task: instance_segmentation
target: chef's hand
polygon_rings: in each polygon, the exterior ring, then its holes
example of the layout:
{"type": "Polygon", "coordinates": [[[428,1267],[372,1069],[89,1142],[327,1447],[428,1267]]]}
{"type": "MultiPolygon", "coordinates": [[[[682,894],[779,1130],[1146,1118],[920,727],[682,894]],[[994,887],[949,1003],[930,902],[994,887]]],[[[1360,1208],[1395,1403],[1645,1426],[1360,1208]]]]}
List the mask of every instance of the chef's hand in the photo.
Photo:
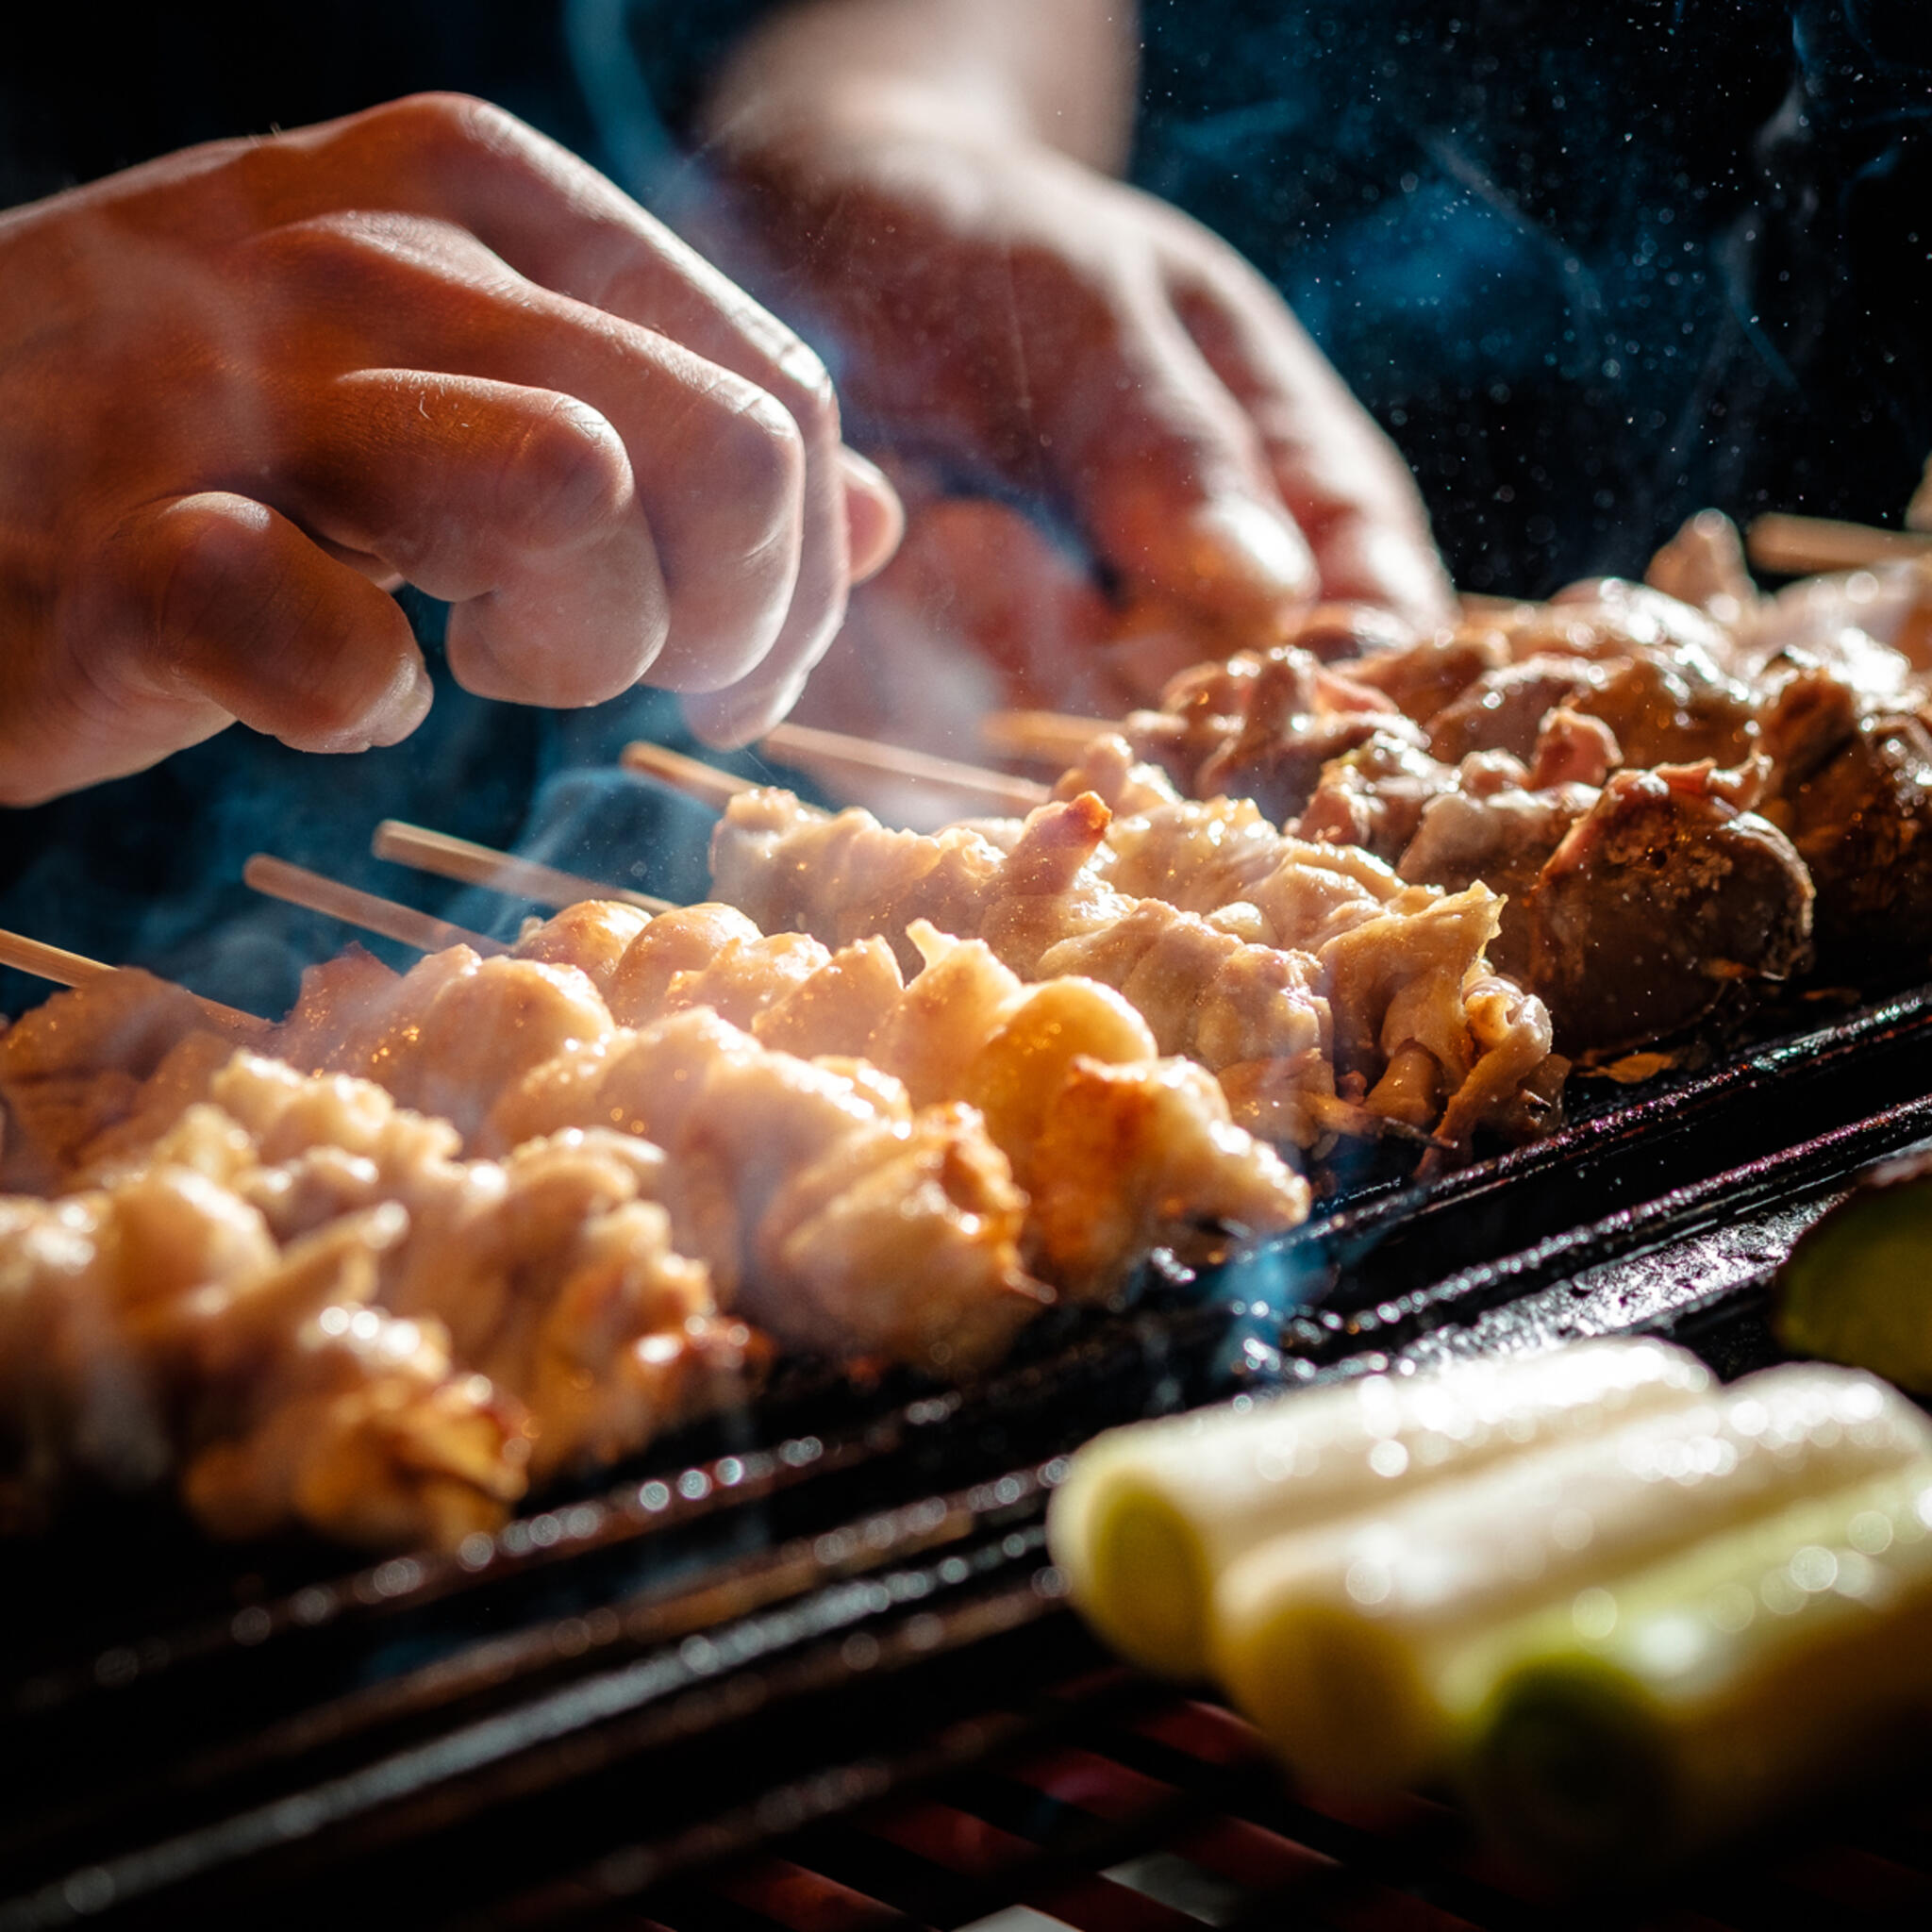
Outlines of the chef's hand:
{"type": "Polygon", "coordinates": [[[1376,603],[1423,623],[1450,614],[1450,590],[1407,469],[1267,283],[1230,248],[1176,209],[1107,177],[1063,132],[1079,112],[1100,114],[1081,73],[1106,69],[1106,25],[1087,0],[947,0],[938,7],[892,8],[888,0],[824,0],[782,17],[726,71],[707,115],[706,133],[744,196],[758,245],[799,312],[824,317],[841,348],[846,402],[898,448],[931,450],[1058,500],[1129,591],[1191,608],[1208,623],[1251,631],[1320,596],[1376,603]],[[1085,54],[1059,54],[1086,31],[1085,54]]]}
{"type": "Polygon", "coordinates": [[[466,99],[425,96],[290,135],[192,149],[0,217],[0,802],[24,803],[142,767],[238,720],[305,749],[345,750],[401,740],[425,713],[429,684],[406,619],[382,588],[405,580],[452,603],[447,655],[459,682],[491,697],[565,707],[603,701],[643,678],[688,692],[718,738],[748,737],[779,717],[838,625],[849,585],[891,554],[900,512],[879,475],[844,447],[825,370],[790,332],[595,173],[500,110],[466,99]]]}

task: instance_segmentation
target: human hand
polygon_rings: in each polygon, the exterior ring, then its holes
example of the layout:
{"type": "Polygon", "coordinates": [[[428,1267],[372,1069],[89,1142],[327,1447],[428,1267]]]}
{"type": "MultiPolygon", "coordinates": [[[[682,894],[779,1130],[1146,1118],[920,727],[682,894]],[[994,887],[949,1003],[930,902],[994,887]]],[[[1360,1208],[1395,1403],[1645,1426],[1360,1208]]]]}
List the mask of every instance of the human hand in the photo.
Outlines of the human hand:
{"type": "Polygon", "coordinates": [[[1317,596],[1377,604],[1421,625],[1452,615],[1451,591],[1407,469],[1270,287],[1234,252],[1183,214],[1036,142],[852,109],[803,116],[795,107],[766,126],[751,112],[716,130],[761,246],[797,304],[824,317],[846,355],[846,401],[893,446],[982,468],[1068,510],[1129,598],[1187,612],[1201,630],[1248,643],[1317,596]]]}
{"type": "Polygon", "coordinates": [[[429,685],[406,619],[380,587],[406,580],[452,602],[448,658],[458,681],[486,696],[549,705],[594,704],[641,678],[692,693],[698,725],[725,742],[754,735],[780,716],[839,625],[848,586],[891,554],[900,516],[889,486],[843,444],[825,371],[795,337],[594,172],[498,109],[458,98],[429,95],[268,141],[217,142],[0,216],[0,802],[23,804],[142,767],[238,720],[307,750],[349,750],[406,737],[428,708],[429,685]]]}

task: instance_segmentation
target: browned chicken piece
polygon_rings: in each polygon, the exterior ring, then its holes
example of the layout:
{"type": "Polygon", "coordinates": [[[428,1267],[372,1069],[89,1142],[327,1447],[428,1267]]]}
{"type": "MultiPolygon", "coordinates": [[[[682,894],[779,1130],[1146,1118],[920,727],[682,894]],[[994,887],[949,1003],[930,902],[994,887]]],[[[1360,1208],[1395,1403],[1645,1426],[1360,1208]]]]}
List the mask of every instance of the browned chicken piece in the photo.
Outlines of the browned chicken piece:
{"type": "Polygon", "coordinates": [[[1614,774],[1591,810],[1574,824],[1543,867],[1530,899],[1532,958],[1528,981],[1548,1003],[1560,1040],[1604,1053],[1666,1040],[1707,1019],[1752,981],[1780,981],[1803,970],[1810,958],[1812,885],[1789,841],[1762,817],[1740,808],[1738,791],[1708,765],[1614,774]]]}
{"type": "Polygon", "coordinates": [[[1224,766],[1234,758],[1260,791],[1292,792],[1301,785],[1300,771],[1318,772],[1322,757],[1337,755],[1374,727],[1363,720],[1401,721],[1391,699],[1364,681],[1324,665],[1307,650],[1290,644],[1239,654],[1193,668],[1167,685],[1159,710],[1134,711],[1119,728],[1137,761],[1164,774],[1183,794],[1196,796],[1232,788],[1224,766]]]}
{"type": "Polygon", "coordinates": [[[1533,758],[1542,721],[1549,711],[1559,707],[1587,708],[1586,700],[1606,681],[1603,669],[1586,658],[1539,654],[1487,672],[1429,721],[1428,748],[1435,758],[1452,765],[1474,752],[1504,752],[1525,761],[1533,758]]]}
{"type": "MultiPolygon", "coordinates": [[[[1597,787],[1566,783],[1544,788],[1507,787],[1482,794],[1454,788],[1439,795],[1423,813],[1414,838],[1400,860],[1401,876],[1458,891],[1479,881],[1503,897],[1498,931],[1489,952],[1496,969],[1528,987],[1535,955],[1531,898],[1543,868],[1570,830],[1598,801],[1597,787]]],[[[1576,1043],[1563,1036],[1566,1050],[1576,1051],[1576,1043]]]]}
{"type": "Polygon", "coordinates": [[[1190,1060],[1173,1058],[1114,1063],[1076,1055],[1053,1089],[1031,1143],[1035,1229],[1054,1274],[1076,1298],[1107,1294],[1121,1283],[1126,1260],[1165,1245],[1189,1259],[1196,1244],[1233,1235],[1260,1236],[1298,1224],[1307,1214],[1308,1189],[1264,1143],[1234,1124],[1226,1096],[1211,1075],[1190,1060]]]}
{"type": "Polygon", "coordinates": [[[519,1413],[482,1378],[452,1372],[435,1324],[399,1324],[371,1306],[380,1254],[399,1238],[407,1218],[393,1207],[339,1221],[280,1252],[259,1212],[201,1173],[159,1162],[111,1186],[52,1202],[14,1199],[0,1203],[0,1435],[7,1444],[8,1514],[26,1521],[43,1513],[63,1483],[77,1477],[128,1488],[178,1478],[187,1506],[216,1535],[250,1535],[297,1525],[348,1541],[380,1545],[448,1541],[498,1524],[524,1488],[526,1441],[519,1413]]]}
{"type": "Polygon", "coordinates": [[[1932,953],[1932,734],[1919,717],[1864,708],[1843,681],[1821,670],[1795,675],[1785,685],[1766,720],[1765,741],[1774,762],[1776,794],[1766,812],[1790,838],[1816,885],[1818,942],[1823,969],[1858,978],[1924,966],[1932,953]]]}
{"type": "Polygon", "coordinates": [[[344,1075],[302,1075],[284,1063],[242,1052],[212,1077],[208,1103],[190,1107],[149,1149],[123,1156],[132,1173],[157,1161],[192,1169],[236,1192],[286,1241],[380,1205],[406,1210],[405,1226],[378,1261],[377,1293],[391,1314],[434,1320],[464,1369],[480,1372],[527,1407],[536,1441],[530,1467],[539,1477],[630,1455],[676,1424],[741,1397],[763,1357],[745,1325],[717,1312],[704,1267],[673,1251],[662,1193],[663,1155],[649,1144],[598,1128],[518,1149],[505,1163],[459,1159],[454,1126],[397,1107],[385,1089],[344,1075]]]}
{"type": "Polygon", "coordinates": [[[1437,758],[1407,736],[1377,732],[1360,746],[1324,767],[1316,789],[1294,828],[1304,840],[1359,849],[1377,859],[1393,864],[1412,839],[1430,800],[1457,788],[1457,769],[1437,758]]]}
{"type": "MultiPolygon", "coordinates": [[[[1610,773],[1624,762],[1622,746],[1604,719],[1560,706],[1544,717],[1529,767],[1521,783],[1531,791],[1571,784],[1601,787],[1610,773]]],[[[1464,779],[1459,788],[1479,796],[1485,788],[1464,779]]]]}
{"type": "Polygon", "coordinates": [[[1575,701],[1574,709],[1600,719],[1610,728],[1628,766],[1643,768],[1709,759],[1723,769],[1736,768],[1756,753],[1758,700],[1740,683],[1723,675],[1703,652],[1683,645],[1665,658],[1653,656],[1606,662],[1596,667],[1603,675],[1575,701]]]}
{"type": "Polygon", "coordinates": [[[1299,813],[1311,796],[1324,763],[1358,746],[1378,730],[1399,736],[1414,728],[1391,708],[1341,708],[1325,701],[1315,660],[1303,651],[1284,650],[1267,653],[1258,673],[1244,691],[1241,727],[1197,766],[1190,791],[1197,797],[1230,793],[1253,799],[1263,813],[1278,823],[1299,813]]]}
{"type": "Polygon", "coordinates": [[[1505,632],[1491,625],[1468,624],[1349,669],[1357,682],[1383,692],[1404,716],[1425,724],[1486,674],[1507,665],[1511,658],[1505,632]]]}
{"type": "Polygon", "coordinates": [[[1418,641],[1414,625],[1375,606],[1339,602],[1318,604],[1298,617],[1281,641],[1284,645],[1304,651],[1325,664],[1339,663],[1351,672],[1357,661],[1410,647],[1418,641]]]}
{"type": "Polygon", "coordinates": [[[1782,981],[1802,969],[1808,957],[1812,896],[1804,867],[1787,839],[1748,808],[1761,788],[1762,770],[1728,774],[1699,766],[1614,774],[1602,790],[1580,784],[1444,795],[1430,806],[1400,869],[1404,875],[1455,888],[1479,878],[1507,895],[1492,956],[1497,966],[1549,1005],[1558,1050],[1569,1055],[1614,1053],[1677,1034],[1737,1001],[1756,983],[1782,981]]]}
{"type": "Polygon", "coordinates": [[[1701,610],[1648,586],[1620,578],[1589,579],[1567,587],[1546,603],[1519,605],[1515,613],[1496,620],[1515,659],[1549,653],[1603,660],[1650,656],[1674,660],[1680,652],[1690,651],[1714,663],[1724,663],[1730,640],[1725,630],[1701,610]]]}
{"type": "Polygon", "coordinates": [[[490,1123],[497,1144],[508,1146],[584,1122],[607,1123],[657,1142],[670,1155],[665,1190],[679,1246],[705,1257],[726,1303],[792,1345],[842,1355],[875,1353],[955,1374],[994,1361],[1048,1296],[1020,1261],[1025,1199],[976,1115],[958,1104],[913,1109],[903,1089],[874,1074],[863,1083],[833,1068],[775,1052],[700,1008],[567,1053],[506,1091],[490,1123]]]}
{"type": "Polygon", "coordinates": [[[1278,1232],[1307,1218],[1309,1189],[1272,1149],[1234,1124],[1224,1095],[1207,1071],[1180,1058],[1158,1058],[1145,1021],[1121,995],[1086,978],[1065,976],[1027,985],[999,962],[983,942],[955,941],[922,924],[912,933],[927,963],[871,1038],[869,1056],[903,1076],[916,1104],[954,1095],[977,1108],[1031,1200],[1027,1227],[1030,1261],[1039,1273],[1076,1299],[1108,1294],[1158,1244],[1191,1255],[1202,1236],[1232,1228],[1257,1235],[1278,1232]]]}

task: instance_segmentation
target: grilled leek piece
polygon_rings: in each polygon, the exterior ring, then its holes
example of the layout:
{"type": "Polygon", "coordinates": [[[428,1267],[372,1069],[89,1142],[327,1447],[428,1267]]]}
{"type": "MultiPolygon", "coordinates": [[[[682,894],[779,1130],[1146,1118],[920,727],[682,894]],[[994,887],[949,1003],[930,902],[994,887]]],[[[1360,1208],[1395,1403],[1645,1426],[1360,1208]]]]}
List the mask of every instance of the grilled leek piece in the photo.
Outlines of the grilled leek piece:
{"type": "Polygon", "coordinates": [[[1541,1866],[1579,1878],[1622,1874],[1664,1861],[1806,1796],[1837,1774],[1874,1770],[1923,1734],[1932,1711],[1932,1463],[1919,1462],[1880,1478],[1797,1505],[1494,1634],[1492,1655],[1508,1660],[1484,1709],[1461,1780],[1473,1806],[1498,1837],[1541,1866]]]}
{"type": "Polygon", "coordinates": [[[1497,1685],[1521,1657],[1516,1626],[1544,1614],[1589,1631],[1593,1615],[1612,1620],[1622,1580],[1676,1559],[1704,1539],[1730,1537],[1884,1478],[1924,1482],[1932,1472],[1932,1421],[1874,1377],[1808,1363],[1766,1371],[1678,1409],[1641,1417],[1613,1432],[1503,1460],[1459,1483],[1431,1485],[1314,1532],[1293,1533],[1257,1549],[1224,1573],[1213,1602],[1212,1647],[1218,1676],[1295,1770],[1316,1781],[1383,1789],[1454,1768],[1480,1726],[1497,1685]]]}
{"type": "Polygon", "coordinates": [[[1048,1525],[1051,1547],[1077,1605],[1108,1640],[1137,1662],[1180,1678],[1199,1677],[1208,1669],[1208,1604],[1226,1566],[1262,1542],[1381,1508],[1542,1445],[1595,1437],[1632,1418],[1695,1405],[1713,1386],[1708,1371],[1684,1352],[1652,1341],[1605,1341],[1537,1356],[1474,1361],[1439,1375],[1374,1376],[1275,1399],[1244,1411],[1224,1407],[1108,1432],[1081,1451],[1053,1504],[1048,1525]]]}

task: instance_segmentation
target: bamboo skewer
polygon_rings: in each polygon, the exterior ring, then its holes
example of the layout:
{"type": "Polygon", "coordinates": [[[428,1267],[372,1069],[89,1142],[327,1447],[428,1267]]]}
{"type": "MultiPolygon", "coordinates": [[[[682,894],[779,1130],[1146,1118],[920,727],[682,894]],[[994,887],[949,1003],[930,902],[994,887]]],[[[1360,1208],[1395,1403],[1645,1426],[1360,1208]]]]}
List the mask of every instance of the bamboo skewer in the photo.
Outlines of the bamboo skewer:
{"type": "MultiPolygon", "coordinates": [[[[9,931],[0,930],[0,964],[65,987],[78,987],[108,976],[119,970],[100,960],[9,931]]],[[[272,1023],[261,1017],[201,996],[190,994],[209,1019],[224,1029],[247,1038],[258,1038],[271,1030],[272,1023]]]]}
{"type": "Polygon", "coordinates": [[[327,915],[427,953],[462,943],[484,957],[500,956],[511,950],[503,942],[266,854],[257,853],[243,867],[243,881],[258,892],[327,915]]]}
{"type": "Polygon", "coordinates": [[[1105,732],[1120,729],[1120,721],[1038,710],[991,711],[980,720],[980,737],[989,750],[1000,756],[1023,758],[1062,771],[1076,763],[1095,738],[1105,732]]]}
{"type": "Polygon", "coordinates": [[[655,915],[674,908],[671,901],[583,876],[403,821],[384,820],[377,827],[371,843],[375,857],[446,878],[475,885],[557,909],[597,899],[619,901],[655,915]]]}
{"type": "Polygon", "coordinates": [[[722,809],[734,797],[758,787],[758,781],[726,773],[701,761],[645,741],[627,743],[621,755],[621,764],[628,771],[653,778],[702,803],[722,809]]]}
{"type": "Polygon", "coordinates": [[[1841,521],[1770,512],[1754,519],[1745,535],[1749,559],[1759,568],[1781,575],[1796,575],[1860,569],[1932,557],[1932,533],[1912,530],[1893,531],[1841,521]]]}
{"type": "Polygon", "coordinates": [[[997,810],[1024,814],[1049,801],[1049,789],[1038,782],[948,758],[826,729],[788,724],[776,726],[760,741],[760,748],[815,772],[854,773],[868,778],[884,777],[950,791],[997,810]]]}

